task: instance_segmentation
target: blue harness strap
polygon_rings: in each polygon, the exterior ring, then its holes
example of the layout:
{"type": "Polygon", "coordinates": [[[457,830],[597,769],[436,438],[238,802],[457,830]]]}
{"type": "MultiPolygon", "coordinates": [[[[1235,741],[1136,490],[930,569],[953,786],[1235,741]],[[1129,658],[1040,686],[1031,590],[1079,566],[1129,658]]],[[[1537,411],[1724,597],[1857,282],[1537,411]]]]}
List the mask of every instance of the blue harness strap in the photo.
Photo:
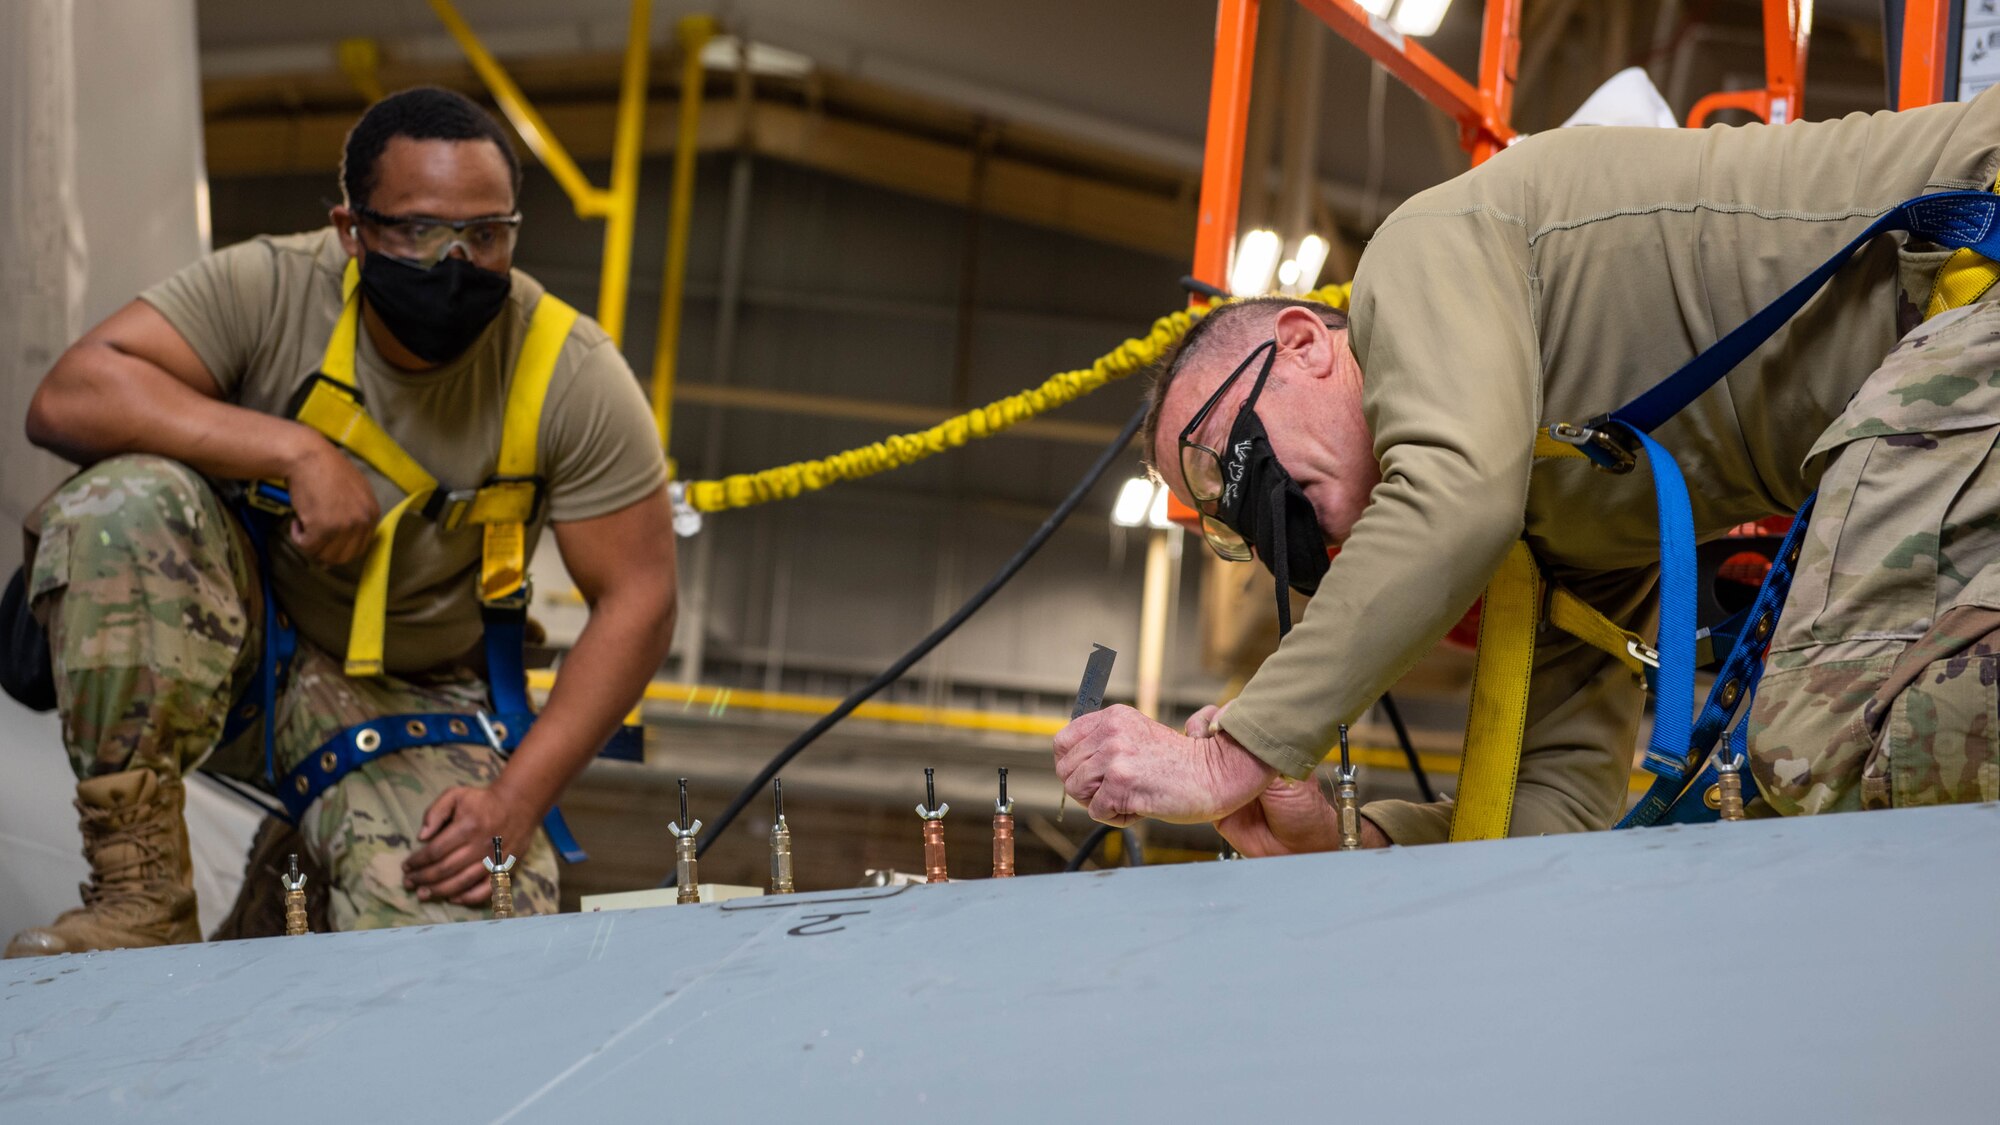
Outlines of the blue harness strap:
{"type": "MultiPolygon", "coordinates": [[[[1617,827],[1646,826],[1667,820],[1704,819],[1702,794],[1717,768],[1714,747],[1740,709],[1745,715],[1763,671],[1763,655],[1789,589],[1813,499],[1806,499],[1746,619],[1749,643],[1733,643],[1698,716],[1690,719],[1695,653],[1694,609],[1697,583],[1691,509],[1680,471],[1671,454],[1649,434],[1712,387],[1788,322],[1864,245],[1882,234],[1902,231],[1947,247],[1968,249],[2000,261],[2000,197],[1984,192],[1943,192],[1917,198],[1893,208],[1781,296],[1633,401],[1582,426],[1582,450],[1602,468],[1624,472],[1642,451],[1653,468],[1661,534],[1661,608],[1659,689],[1655,698],[1655,727],[1643,761],[1657,780],[1617,827]]],[[[1747,716],[1730,733],[1728,754],[1739,757],[1747,746],[1747,716]]]]}
{"type": "MultiPolygon", "coordinates": [[[[1618,824],[1619,828],[1714,819],[1714,810],[1707,809],[1700,796],[1714,783],[1717,765],[1713,748],[1722,730],[1740,709],[1744,717],[1737,722],[1729,740],[1729,755],[1740,758],[1747,750],[1748,711],[1765,668],[1764,650],[1775,629],[1795,573],[1801,543],[1817,496],[1804,501],[1753,603],[1746,612],[1742,635],[1731,645],[1717,672],[1699,716],[1688,727],[1685,755],[1671,759],[1658,736],[1664,716],[1656,710],[1654,741],[1649,744],[1645,766],[1657,776],[1649,789],[1618,824]]],[[[1755,797],[1754,777],[1746,770],[1743,775],[1745,802],[1755,797]]],[[[1668,578],[1663,567],[1662,600],[1666,599],[1668,578]]]]}
{"type": "Polygon", "coordinates": [[[1905,232],[1946,247],[1968,249],[2000,261],[2000,196],[1985,192],[1958,191],[1937,193],[1912,199],[1889,210],[1838,252],[1779,297],[1659,383],[1606,417],[1633,430],[1650,433],[1718,382],[1780,329],[1866,244],[1884,233],[1905,232]]]}
{"type": "MultiPolygon", "coordinates": [[[[486,605],[482,610],[487,676],[492,702],[512,743],[506,746],[510,752],[535,719],[532,704],[528,694],[525,668],[526,618],[525,593],[512,604],[486,605]]],[[[542,823],[553,845],[567,862],[578,863],[589,858],[568,826],[559,807],[552,807],[542,823]]],[[[600,752],[601,757],[632,761],[644,760],[640,727],[621,727],[600,752]]]]}
{"type": "Polygon", "coordinates": [[[1685,482],[1675,459],[1646,433],[1633,432],[1648,455],[1652,468],[1659,524],[1661,570],[1659,628],[1655,647],[1659,661],[1654,690],[1655,721],[1645,758],[1647,768],[1655,772],[1679,765],[1689,743],[1694,692],[1694,649],[1696,625],[1695,538],[1691,506],[1685,482]]]}
{"type": "Polygon", "coordinates": [[[296,649],[296,633],[287,616],[278,610],[270,576],[267,521],[259,516],[259,510],[269,510],[253,496],[237,506],[236,514],[250,541],[257,559],[263,610],[263,643],[259,658],[258,674],[253,689],[234,701],[221,737],[220,745],[230,745],[255,722],[262,720],[265,782],[275,788],[277,781],[275,749],[276,702],[282,681],[287,677],[296,649]]]}

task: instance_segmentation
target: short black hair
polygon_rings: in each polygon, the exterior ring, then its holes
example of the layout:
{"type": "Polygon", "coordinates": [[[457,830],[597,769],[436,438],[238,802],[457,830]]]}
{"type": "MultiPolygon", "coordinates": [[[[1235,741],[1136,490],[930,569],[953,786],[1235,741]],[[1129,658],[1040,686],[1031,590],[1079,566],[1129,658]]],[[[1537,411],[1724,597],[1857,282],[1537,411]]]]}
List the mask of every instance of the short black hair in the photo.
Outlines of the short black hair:
{"type": "Polygon", "coordinates": [[[377,162],[391,139],[399,136],[417,140],[490,140],[500,151],[509,166],[514,194],[518,200],[522,173],[518,156],[501,125],[477,104],[455,91],[427,85],[398,91],[370,105],[346,136],[340,172],[342,191],[349,206],[365,206],[377,182],[377,162]]]}
{"type": "Polygon", "coordinates": [[[1320,302],[1283,296],[1263,296],[1231,302],[1209,312],[1188,331],[1171,354],[1161,361],[1148,391],[1147,410],[1141,433],[1141,457],[1148,465],[1152,464],[1164,402],[1174,381],[1196,355],[1210,349],[1210,345],[1240,337],[1246,330],[1268,324],[1286,307],[1302,307],[1314,311],[1330,329],[1345,330],[1349,321],[1342,310],[1320,302]]]}

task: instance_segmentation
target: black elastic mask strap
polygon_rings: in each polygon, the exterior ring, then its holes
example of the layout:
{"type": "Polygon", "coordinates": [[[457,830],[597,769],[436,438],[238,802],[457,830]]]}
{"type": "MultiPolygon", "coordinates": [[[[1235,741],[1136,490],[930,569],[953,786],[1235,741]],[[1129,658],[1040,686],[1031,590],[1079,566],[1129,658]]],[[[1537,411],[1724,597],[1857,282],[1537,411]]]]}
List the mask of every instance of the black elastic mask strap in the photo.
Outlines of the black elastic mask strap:
{"type": "Polygon", "coordinates": [[[1292,628],[1290,602],[1289,559],[1286,508],[1287,490],[1280,482],[1269,493],[1270,518],[1272,522],[1273,552],[1274,556],[1269,562],[1275,579],[1278,622],[1281,640],[1292,628]]]}

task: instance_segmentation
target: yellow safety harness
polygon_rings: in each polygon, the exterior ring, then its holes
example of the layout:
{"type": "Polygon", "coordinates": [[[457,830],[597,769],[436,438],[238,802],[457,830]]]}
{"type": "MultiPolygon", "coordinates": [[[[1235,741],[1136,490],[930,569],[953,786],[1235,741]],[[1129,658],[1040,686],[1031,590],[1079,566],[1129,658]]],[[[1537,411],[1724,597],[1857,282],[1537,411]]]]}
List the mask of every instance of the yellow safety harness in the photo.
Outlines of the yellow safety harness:
{"type": "Polygon", "coordinates": [[[523,600],[527,586],[526,526],[538,516],[544,485],[537,473],[540,420],[560,350],[577,318],[576,309],[545,292],[535,306],[509,388],[495,473],[475,489],[447,490],[368,414],[354,374],[359,325],[358,267],[350,260],[343,281],[343,307],[317,373],[303,389],[294,416],[395,484],[405,495],[376,525],[365,557],[355,601],[345,665],[349,677],[382,675],[387,593],[394,542],[404,516],[415,507],[444,531],[480,524],[484,532],[479,596],[489,606],[523,600]]]}
{"type": "MultiPolygon", "coordinates": [[[[1538,628],[1545,622],[1616,658],[1644,684],[1649,671],[1657,667],[1657,656],[1638,634],[1618,626],[1566,588],[1547,583],[1526,541],[1515,541],[1487,587],[1481,613],[1470,710],[1450,839],[1456,841],[1503,838],[1508,832],[1519,771],[1538,628]]],[[[1584,456],[1572,446],[1537,438],[1536,458],[1584,456]]]]}

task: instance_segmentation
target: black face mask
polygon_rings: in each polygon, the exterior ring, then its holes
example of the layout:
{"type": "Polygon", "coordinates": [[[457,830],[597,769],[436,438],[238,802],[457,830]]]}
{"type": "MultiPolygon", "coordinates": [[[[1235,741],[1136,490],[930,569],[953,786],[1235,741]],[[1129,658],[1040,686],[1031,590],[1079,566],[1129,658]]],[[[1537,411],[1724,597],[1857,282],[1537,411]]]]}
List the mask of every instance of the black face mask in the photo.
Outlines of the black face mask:
{"type": "Polygon", "coordinates": [[[1259,350],[1269,349],[1256,383],[1237,415],[1223,457],[1224,490],[1216,503],[1216,517],[1243,537],[1277,579],[1277,602],[1281,635],[1290,630],[1291,618],[1287,587],[1311,597],[1330,565],[1326,540],[1311,502],[1276,457],[1254,408],[1277,353],[1274,340],[1259,350]]]}
{"type": "Polygon", "coordinates": [[[372,251],[365,255],[360,271],[360,287],[368,302],[398,342],[426,363],[441,364],[464,354],[503,310],[512,288],[509,274],[485,270],[464,259],[448,257],[427,270],[386,254],[372,251]]]}

